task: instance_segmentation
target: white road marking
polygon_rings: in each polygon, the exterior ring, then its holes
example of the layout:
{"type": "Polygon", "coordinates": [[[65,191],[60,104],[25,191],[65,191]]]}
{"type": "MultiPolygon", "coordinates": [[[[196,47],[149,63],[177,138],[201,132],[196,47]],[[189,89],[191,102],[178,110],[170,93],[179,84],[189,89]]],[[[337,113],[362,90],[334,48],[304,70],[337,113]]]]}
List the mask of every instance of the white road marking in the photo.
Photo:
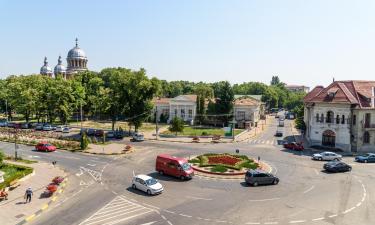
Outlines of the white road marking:
{"type": "Polygon", "coordinates": [[[111,192],[116,195],[118,194],[118,193],[114,191],[111,192]]]}
{"type": "Polygon", "coordinates": [[[181,216],[191,218],[192,216],[184,214],[178,214],[181,216]]]}
{"type": "Polygon", "coordinates": [[[357,207],[353,207],[351,208],[346,210],[341,213],[345,214],[348,213],[356,208],[357,207]]]}
{"type": "Polygon", "coordinates": [[[314,189],[315,186],[313,186],[311,187],[302,193],[305,194],[309,192],[313,189],[314,189]]]}
{"type": "Polygon", "coordinates": [[[157,222],[158,221],[153,221],[151,222],[150,222],[142,224],[140,225],[151,225],[157,222]]]}
{"type": "Polygon", "coordinates": [[[174,225],[169,221],[166,222],[170,225],[174,225]]]}
{"type": "Polygon", "coordinates": [[[278,224],[278,222],[266,222],[263,224],[278,224]]]}
{"type": "Polygon", "coordinates": [[[177,214],[175,212],[168,210],[164,209],[163,211],[171,214],[177,214]]]}
{"type": "Polygon", "coordinates": [[[318,175],[319,175],[319,173],[317,169],[314,169],[315,174],[318,175]]]}
{"type": "Polygon", "coordinates": [[[303,223],[307,221],[305,220],[296,220],[295,221],[291,221],[289,222],[290,224],[303,223]]]}
{"type": "Polygon", "coordinates": [[[187,196],[187,198],[189,198],[199,200],[204,200],[209,201],[213,199],[203,198],[191,196],[187,196]]]}
{"type": "Polygon", "coordinates": [[[327,217],[331,218],[338,216],[336,215],[338,214],[334,214],[327,217]]]}
{"type": "Polygon", "coordinates": [[[87,164],[88,166],[95,167],[97,165],[95,164],[87,164]]]}
{"type": "Polygon", "coordinates": [[[277,200],[281,198],[269,198],[271,199],[266,199],[252,200],[248,200],[251,202],[257,202],[270,201],[277,200]]]}
{"type": "Polygon", "coordinates": [[[256,225],[261,223],[258,222],[249,222],[245,224],[252,225],[256,225]]]}
{"type": "Polygon", "coordinates": [[[160,216],[165,220],[167,220],[165,216],[163,215],[160,216]]]}
{"type": "Polygon", "coordinates": [[[142,204],[144,205],[154,209],[160,210],[160,208],[155,206],[144,203],[142,204]]]}

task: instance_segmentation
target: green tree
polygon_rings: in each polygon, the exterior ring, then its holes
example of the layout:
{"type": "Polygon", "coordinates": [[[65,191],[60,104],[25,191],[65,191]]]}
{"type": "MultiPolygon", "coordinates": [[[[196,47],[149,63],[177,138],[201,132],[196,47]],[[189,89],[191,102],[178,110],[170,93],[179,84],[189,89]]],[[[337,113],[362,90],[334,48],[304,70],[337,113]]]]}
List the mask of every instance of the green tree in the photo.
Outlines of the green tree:
{"type": "Polygon", "coordinates": [[[304,107],[305,106],[302,105],[298,106],[291,111],[296,115],[295,125],[297,129],[300,129],[304,131],[306,130],[306,126],[304,122],[304,107]]]}
{"type": "Polygon", "coordinates": [[[0,167],[3,163],[3,159],[4,160],[6,156],[5,156],[4,152],[0,150],[0,167]]]}
{"type": "Polygon", "coordinates": [[[89,142],[86,132],[83,132],[81,136],[80,145],[81,150],[83,150],[87,149],[89,142]]]}
{"type": "Polygon", "coordinates": [[[194,92],[197,96],[197,101],[196,99],[197,105],[197,110],[196,108],[197,114],[196,118],[199,123],[203,123],[206,119],[206,100],[212,99],[214,94],[213,90],[211,86],[201,82],[202,83],[197,84],[194,89],[194,92]]]}
{"type": "Polygon", "coordinates": [[[223,81],[218,84],[217,91],[215,107],[215,110],[216,114],[223,115],[218,118],[226,124],[228,124],[229,119],[232,117],[227,114],[230,114],[233,108],[234,94],[233,89],[232,87],[228,81],[223,81]]]}
{"type": "Polygon", "coordinates": [[[168,131],[175,132],[175,133],[177,137],[178,132],[183,132],[184,128],[184,121],[180,118],[176,116],[172,119],[171,124],[168,129],[170,130],[168,131]]]}
{"type": "Polygon", "coordinates": [[[273,85],[278,85],[280,82],[280,80],[278,76],[272,76],[272,78],[270,84],[273,85]]]}

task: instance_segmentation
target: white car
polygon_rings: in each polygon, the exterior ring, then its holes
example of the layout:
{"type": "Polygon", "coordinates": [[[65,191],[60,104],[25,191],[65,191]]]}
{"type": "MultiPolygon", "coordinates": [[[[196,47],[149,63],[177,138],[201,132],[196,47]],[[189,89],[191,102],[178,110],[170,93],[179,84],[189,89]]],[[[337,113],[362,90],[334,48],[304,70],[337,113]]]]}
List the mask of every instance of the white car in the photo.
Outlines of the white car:
{"type": "Polygon", "coordinates": [[[144,141],[144,135],[140,133],[135,133],[132,138],[132,141],[141,142],[139,141],[144,141]]]}
{"type": "Polygon", "coordinates": [[[47,124],[43,126],[43,131],[51,131],[52,130],[52,126],[48,124],[47,124]]]}
{"type": "Polygon", "coordinates": [[[155,179],[149,176],[145,175],[137,175],[133,177],[132,182],[132,188],[136,190],[137,189],[147,193],[149,195],[153,195],[162,193],[163,191],[164,190],[162,185],[155,179]]]}
{"type": "Polygon", "coordinates": [[[56,127],[55,131],[58,132],[63,132],[64,126],[60,125],[56,127]]]}
{"type": "Polygon", "coordinates": [[[70,132],[70,128],[66,126],[65,126],[62,131],[62,133],[69,133],[70,132]]]}
{"type": "Polygon", "coordinates": [[[323,153],[319,153],[313,154],[312,158],[313,160],[317,160],[321,161],[324,160],[328,161],[333,160],[338,161],[342,159],[342,155],[337,154],[333,152],[321,152],[323,153]]]}

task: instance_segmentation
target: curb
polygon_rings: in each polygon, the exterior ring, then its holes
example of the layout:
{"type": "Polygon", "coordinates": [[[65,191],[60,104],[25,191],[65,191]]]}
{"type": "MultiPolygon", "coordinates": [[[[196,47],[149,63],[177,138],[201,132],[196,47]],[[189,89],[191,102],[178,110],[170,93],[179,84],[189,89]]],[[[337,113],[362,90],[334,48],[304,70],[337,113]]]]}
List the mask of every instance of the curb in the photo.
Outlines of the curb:
{"type": "Polygon", "coordinates": [[[33,214],[30,215],[25,218],[25,219],[15,225],[22,225],[30,222],[38,216],[40,216],[43,212],[47,210],[50,205],[55,202],[64,191],[65,188],[68,180],[67,176],[64,181],[59,187],[61,187],[57,190],[57,194],[53,194],[51,200],[43,205],[40,209],[33,214]]]}

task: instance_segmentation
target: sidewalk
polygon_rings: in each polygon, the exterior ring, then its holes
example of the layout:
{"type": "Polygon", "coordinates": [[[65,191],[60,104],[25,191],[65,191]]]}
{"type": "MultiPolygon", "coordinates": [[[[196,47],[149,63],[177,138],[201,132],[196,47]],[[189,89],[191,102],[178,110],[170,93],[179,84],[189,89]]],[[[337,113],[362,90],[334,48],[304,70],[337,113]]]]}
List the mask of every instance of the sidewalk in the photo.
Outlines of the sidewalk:
{"type": "Polygon", "coordinates": [[[237,137],[236,136],[235,142],[241,142],[246,141],[250,139],[254,138],[263,133],[268,127],[271,123],[272,118],[268,116],[267,115],[266,120],[260,120],[257,127],[251,129],[251,130],[244,133],[237,137]]]}
{"type": "Polygon", "coordinates": [[[33,214],[48,207],[48,202],[50,202],[53,197],[47,198],[40,198],[42,192],[44,192],[45,188],[52,180],[56,176],[65,176],[65,172],[57,167],[55,167],[51,164],[46,163],[42,163],[26,164],[20,163],[10,162],[8,163],[17,164],[34,168],[34,174],[26,178],[22,181],[20,181],[20,186],[13,190],[8,192],[8,200],[4,200],[0,202],[0,211],[1,225],[12,225],[20,223],[25,220],[33,219],[33,214]],[[25,204],[24,196],[25,190],[29,187],[33,188],[32,202],[25,204]]]}

